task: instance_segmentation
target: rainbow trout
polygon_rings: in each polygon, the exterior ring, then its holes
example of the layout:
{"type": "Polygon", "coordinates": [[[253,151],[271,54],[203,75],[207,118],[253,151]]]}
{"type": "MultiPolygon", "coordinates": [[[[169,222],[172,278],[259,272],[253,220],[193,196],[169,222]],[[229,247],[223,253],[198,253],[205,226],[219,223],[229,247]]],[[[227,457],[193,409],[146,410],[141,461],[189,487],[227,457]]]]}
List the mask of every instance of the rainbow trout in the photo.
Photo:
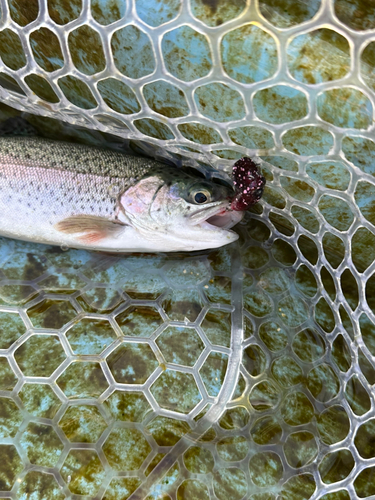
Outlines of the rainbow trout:
{"type": "Polygon", "coordinates": [[[192,173],[192,169],[172,167],[150,159],[135,157],[115,151],[75,144],[54,141],[33,137],[0,137],[0,235],[23,240],[47,244],[113,252],[158,252],[191,251],[220,247],[236,240],[239,236],[229,229],[240,221],[245,212],[231,209],[231,201],[236,196],[232,185],[215,180],[206,180],[201,172],[192,173]]]}

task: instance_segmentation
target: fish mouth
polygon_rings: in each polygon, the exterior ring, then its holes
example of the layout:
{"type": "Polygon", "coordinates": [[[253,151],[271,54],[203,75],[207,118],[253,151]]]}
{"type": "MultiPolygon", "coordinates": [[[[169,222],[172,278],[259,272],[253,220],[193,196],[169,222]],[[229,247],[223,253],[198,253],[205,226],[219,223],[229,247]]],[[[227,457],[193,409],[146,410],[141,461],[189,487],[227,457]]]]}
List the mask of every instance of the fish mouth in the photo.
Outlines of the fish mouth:
{"type": "Polygon", "coordinates": [[[203,208],[194,212],[190,217],[190,223],[193,225],[198,225],[204,228],[233,232],[228,230],[236,225],[244,217],[244,212],[231,210],[229,202],[217,202],[215,203],[211,203],[209,207],[207,205],[203,208]]]}

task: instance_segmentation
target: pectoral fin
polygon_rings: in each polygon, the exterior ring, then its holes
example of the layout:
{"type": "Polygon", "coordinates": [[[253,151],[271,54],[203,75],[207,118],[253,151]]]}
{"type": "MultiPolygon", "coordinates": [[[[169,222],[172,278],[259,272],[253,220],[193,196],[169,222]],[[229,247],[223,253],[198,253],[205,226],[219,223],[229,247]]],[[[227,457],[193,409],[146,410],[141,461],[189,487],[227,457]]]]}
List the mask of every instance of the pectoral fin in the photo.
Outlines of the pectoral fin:
{"type": "Polygon", "coordinates": [[[119,222],[114,222],[102,217],[87,215],[76,215],[68,217],[57,223],[54,227],[59,231],[66,234],[75,234],[82,233],[77,239],[84,243],[95,243],[105,238],[111,237],[115,237],[124,229],[125,225],[119,222]]]}

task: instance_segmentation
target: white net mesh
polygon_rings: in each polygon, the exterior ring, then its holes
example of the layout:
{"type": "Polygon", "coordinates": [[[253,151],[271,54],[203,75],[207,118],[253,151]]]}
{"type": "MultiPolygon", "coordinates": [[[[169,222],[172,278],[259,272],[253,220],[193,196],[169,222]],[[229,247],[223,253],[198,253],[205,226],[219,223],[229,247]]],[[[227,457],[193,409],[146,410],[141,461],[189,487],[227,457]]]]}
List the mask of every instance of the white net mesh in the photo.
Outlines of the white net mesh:
{"type": "Polygon", "coordinates": [[[248,2],[244,0],[91,0],[2,0],[0,35],[0,100],[14,108],[154,145],[165,156],[177,153],[227,170],[241,155],[257,156],[269,183],[259,208],[239,228],[241,245],[204,255],[112,258],[1,240],[0,311],[0,454],[0,497],[29,499],[91,498],[100,499],[226,499],[343,500],[375,496],[374,406],[375,306],[374,297],[375,189],[374,176],[375,2],[362,0],[263,0],[248,2]]]}

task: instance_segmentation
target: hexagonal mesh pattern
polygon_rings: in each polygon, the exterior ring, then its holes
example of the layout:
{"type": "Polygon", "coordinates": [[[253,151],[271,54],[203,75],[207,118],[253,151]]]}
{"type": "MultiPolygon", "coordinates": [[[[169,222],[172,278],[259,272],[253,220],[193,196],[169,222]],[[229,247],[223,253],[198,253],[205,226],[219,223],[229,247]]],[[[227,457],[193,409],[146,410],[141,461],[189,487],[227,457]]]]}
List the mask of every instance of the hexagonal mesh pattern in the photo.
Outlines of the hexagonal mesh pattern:
{"type": "Polygon", "coordinates": [[[225,169],[244,154],[258,156],[268,183],[263,202],[238,228],[241,242],[225,249],[188,257],[168,256],[115,258],[0,239],[0,496],[14,499],[85,498],[109,500],[226,499],[343,500],[375,496],[374,407],[375,357],[375,187],[374,176],[375,3],[369,0],[261,0],[252,2],[221,0],[81,0],[2,0],[0,34],[0,95],[2,102],[19,109],[151,144],[165,156],[178,154],[225,169]]]}

